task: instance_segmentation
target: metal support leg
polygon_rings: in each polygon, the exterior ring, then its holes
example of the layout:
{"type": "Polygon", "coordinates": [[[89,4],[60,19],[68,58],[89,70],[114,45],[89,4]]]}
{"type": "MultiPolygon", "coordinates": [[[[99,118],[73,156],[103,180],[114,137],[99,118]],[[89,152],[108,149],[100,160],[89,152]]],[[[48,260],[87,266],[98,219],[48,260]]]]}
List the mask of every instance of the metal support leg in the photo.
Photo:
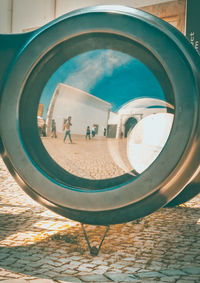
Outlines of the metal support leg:
{"type": "Polygon", "coordinates": [[[95,246],[91,247],[87,234],[86,230],[85,229],[84,224],[80,224],[82,225],[83,232],[87,243],[90,251],[90,253],[92,256],[96,256],[98,255],[104,240],[109,230],[110,226],[108,225],[106,229],[103,237],[98,248],[95,246]]]}

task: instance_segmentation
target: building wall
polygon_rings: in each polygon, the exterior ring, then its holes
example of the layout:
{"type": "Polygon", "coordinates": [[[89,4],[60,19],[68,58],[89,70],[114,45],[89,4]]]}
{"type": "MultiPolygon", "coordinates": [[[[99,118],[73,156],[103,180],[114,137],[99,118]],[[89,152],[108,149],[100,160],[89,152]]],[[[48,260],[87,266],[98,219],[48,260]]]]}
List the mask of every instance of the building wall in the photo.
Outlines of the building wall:
{"type": "Polygon", "coordinates": [[[31,30],[39,27],[45,24],[50,21],[54,18],[54,0],[33,0],[35,1],[29,0],[17,0],[13,1],[13,11],[12,32],[14,33],[23,32],[31,30]]]}
{"type": "Polygon", "coordinates": [[[185,22],[186,12],[185,14],[186,8],[186,0],[175,0],[177,1],[172,1],[168,3],[163,3],[155,5],[147,6],[148,7],[143,7],[143,10],[159,17],[168,22],[174,26],[178,29],[183,33],[185,34],[185,22]]]}
{"type": "Polygon", "coordinates": [[[11,0],[0,0],[0,33],[10,33],[12,32],[11,28],[12,22],[11,24],[12,19],[11,14],[11,0]]]}
{"type": "Polygon", "coordinates": [[[110,126],[116,126],[116,129],[115,136],[112,132],[112,137],[115,137],[119,138],[121,134],[122,132],[124,137],[125,135],[124,135],[126,130],[125,127],[126,123],[130,118],[134,118],[138,122],[142,119],[150,115],[160,113],[165,113],[167,112],[167,108],[169,108],[173,110],[173,106],[159,99],[151,98],[139,98],[141,99],[136,99],[122,106],[117,113],[110,112],[110,118],[109,116],[108,124],[109,128],[114,128],[110,126]]]}
{"type": "Polygon", "coordinates": [[[57,132],[62,132],[63,125],[64,119],[67,119],[70,115],[72,118],[72,122],[71,133],[74,134],[85,135],[87,126],[90,126],[90,130],[94,124],[98,125],[98,135],[103,137],[104,133],[104,128],[107,128],[107,125],[109,110],[111,106],[110,104],[91,95],[79,89],[63,84],[59,84],[55,91],[56,95],[55,101],[51,104],[47,115],[48,119],[47,123],[50,124],[52,119],[55,119],[57,127],[57,132]],[[53,110],[51,108],[53,104],[53,110]],[[51,115],[48,114],[51,113],[51,115]]]}
{"type": "Polygon", "coordinates": [[[108,4],[113,5],[124,5],[136,8],[139,8],[160,3],[165,3],[173,1],[171,0],[83,0],[70,1],[62,0],[57,0],[56,7],[56,16],[59,16],[66,12],[85,7],[89,6],[100,5],[104,5],[108,4]]]}
{"type": "MultiPolygon", "coordinates": [[[[174,1],[170,0],[83,0],[43,0],[0,0],[0,33],[15,33],[26,32],[37,28],[70,11],[76,9],[93,5],[100,5],[109,4],[124,5],[136,8],[140,8],[152,5],[162,4],[166,3],[169,4],[172,2],[181,2],[186,0],[178,0],[174,1]]],[[[156,12],[157,14],[157,9],[153,9],[153,13],[156,12]]]]}

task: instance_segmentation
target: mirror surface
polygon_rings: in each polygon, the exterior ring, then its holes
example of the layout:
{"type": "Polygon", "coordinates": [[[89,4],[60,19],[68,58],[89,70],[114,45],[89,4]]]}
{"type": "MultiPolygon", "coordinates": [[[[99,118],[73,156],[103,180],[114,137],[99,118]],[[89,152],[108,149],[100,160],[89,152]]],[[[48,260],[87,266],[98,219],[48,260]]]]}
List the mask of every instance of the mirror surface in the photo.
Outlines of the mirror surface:
{"type": "Polygon", "coordinates": [[[141,62],[135,58],[122,52],[108,49],[100,49],[86,52],[78,55],[65,62],[50,78],[44,89],[39,102],[37,119],[38,125],[38,131],[45,149],[54,161],[68,172],[79,177],[96,180],[114,178],[128,173],[134,177],[141,173],[149,167],[159,154],[167,141],[173,121],[174,106],[168,103],[164,93],[158,81],[152,72],[141,62]]]}

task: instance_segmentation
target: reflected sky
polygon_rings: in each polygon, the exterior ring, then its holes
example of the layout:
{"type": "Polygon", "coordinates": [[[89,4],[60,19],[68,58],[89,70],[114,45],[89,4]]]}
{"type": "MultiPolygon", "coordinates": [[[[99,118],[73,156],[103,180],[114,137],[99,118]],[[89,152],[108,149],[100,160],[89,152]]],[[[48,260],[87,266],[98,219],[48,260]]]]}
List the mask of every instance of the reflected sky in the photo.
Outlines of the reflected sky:
{"type": "Polygon", "coordinates": [[[55,89],[58,83],[64,83],[80,89],[98,97],[112,104],[112,111],[118,111],[121,106],[136,98],[144,98],[146,97],[157,98],[165,100],[164,94],[158,81],[152,73],[143,63],[132,57],[119,51],[103,49],[99,50],[93,50],[76,56],[67,61],[53,74],[47,83],[43,91],[40,102],[44,105],[43,117],[46,118],[47,109],[55,89]]]}

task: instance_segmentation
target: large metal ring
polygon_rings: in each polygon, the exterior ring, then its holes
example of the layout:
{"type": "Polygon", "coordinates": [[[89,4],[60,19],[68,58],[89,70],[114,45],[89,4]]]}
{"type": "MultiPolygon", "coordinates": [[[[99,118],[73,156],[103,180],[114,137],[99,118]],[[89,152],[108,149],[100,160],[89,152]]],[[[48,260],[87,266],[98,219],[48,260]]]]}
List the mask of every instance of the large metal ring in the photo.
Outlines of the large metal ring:
{"type": "Polygon", "coordinates": [[[200,60],[194,49],[181,33],[168,24],[153,16],[135,9],[119,6],[99,6],[79,10],[63,16],[30,34],[24,45],[9,68],[1,95],[0,122],[2,155],[10,170],[27,193],[46,206],[60,214],[84,223],[101,225],[125,222],[148,214],[163,206],[175,197],[193,177],[197,172],[199,164],[200,148],[199,144],[200,130],[200,113],[199,109],[200,91],[200,60]],[[174,101],[175,107],[175,116],[173,126],[168,141],[159,156],[149,168],[136,178],[132,179],[127,175],[115,180],[113,187],[113,180],[98,182],[85,180],[66,173],[53,161],[43,147],[37,132],[36,114],[40,96],[45,84],[53,72],[66,60],[84,51],[96,49],[101,47],[122,50],[139,58],[154,72],[170,101],[174,101]]]}

